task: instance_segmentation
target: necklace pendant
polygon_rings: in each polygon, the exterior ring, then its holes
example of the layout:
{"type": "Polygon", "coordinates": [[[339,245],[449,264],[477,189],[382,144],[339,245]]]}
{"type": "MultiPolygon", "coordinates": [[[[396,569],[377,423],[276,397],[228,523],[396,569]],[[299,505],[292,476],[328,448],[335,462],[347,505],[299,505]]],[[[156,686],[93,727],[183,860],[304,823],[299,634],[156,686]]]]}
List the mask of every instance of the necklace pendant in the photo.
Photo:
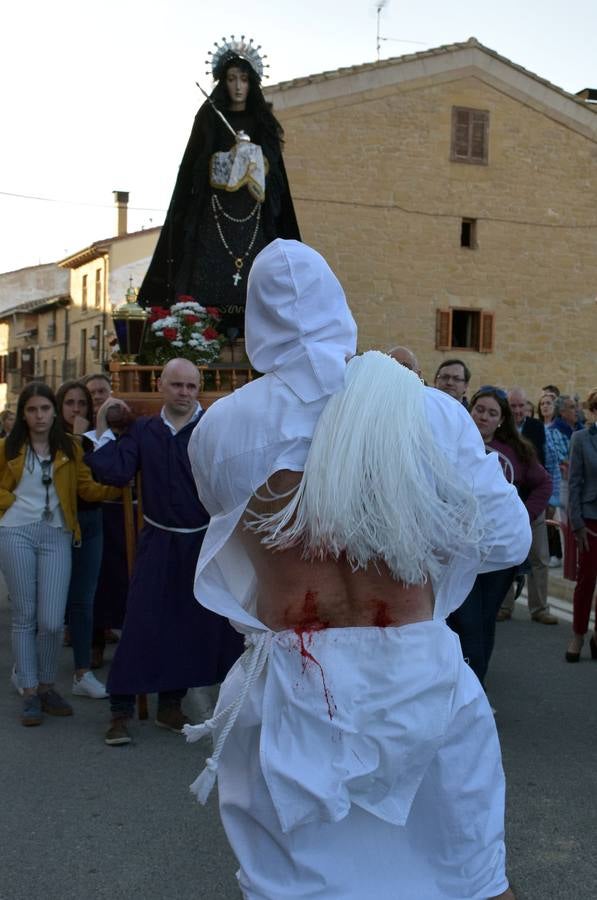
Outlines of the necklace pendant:
{"type": "Polygon", "coordinates": [[[234,286],[237,287],[239,282],[242,278],[240,271],[244,264],[244,260],[240,257],[234,258],[234,264],[237,270],[233,277],[234,286]]]}

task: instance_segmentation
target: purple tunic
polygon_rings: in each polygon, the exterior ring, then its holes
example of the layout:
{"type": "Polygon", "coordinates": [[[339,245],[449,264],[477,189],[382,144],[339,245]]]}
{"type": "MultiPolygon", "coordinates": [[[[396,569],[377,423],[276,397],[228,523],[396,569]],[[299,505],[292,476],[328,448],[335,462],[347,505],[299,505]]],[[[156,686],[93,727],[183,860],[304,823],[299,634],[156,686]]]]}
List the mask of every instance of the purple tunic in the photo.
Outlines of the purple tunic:
{"type": "MultiPolygon", "coordinates": [[[[243,649],[243,639],[224,618],[205,609],[195,600],[193,586],[196,563],[205,531],[181,533],[158,528],[146,522],[139,536],[135,566],[129,589],[123,632],[113,660],[107,686],[110,694],[154,693],[219,683],[243,649]]],[[[84,457],[96,477],[102,483],[124,486],[141,470],[143,509],[147,517],[168,528],[200,528],[208,524],[208,515],[198,498],[187,452],[188,443],[197,420],[190,422],[174,436],[159,416],[139,418],[119,439],[84,457]]]]}

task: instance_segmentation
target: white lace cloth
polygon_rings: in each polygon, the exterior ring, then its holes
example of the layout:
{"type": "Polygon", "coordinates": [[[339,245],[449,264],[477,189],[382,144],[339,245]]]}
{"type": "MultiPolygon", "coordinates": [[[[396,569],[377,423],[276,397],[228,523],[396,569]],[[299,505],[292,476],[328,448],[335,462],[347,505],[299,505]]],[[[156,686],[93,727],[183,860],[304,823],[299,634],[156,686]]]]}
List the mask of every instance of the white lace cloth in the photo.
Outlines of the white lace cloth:
{"type": "Polygon", "coordinates": [[[246,185],[250,193],[256,201],[262,203],[265,198],[265,186],[266,164],[261,147],[251,142],[238,142],[228,151],[215,152],[210,159],[210,183],[213,188],[229,191],[236,191],[246,185]]]}

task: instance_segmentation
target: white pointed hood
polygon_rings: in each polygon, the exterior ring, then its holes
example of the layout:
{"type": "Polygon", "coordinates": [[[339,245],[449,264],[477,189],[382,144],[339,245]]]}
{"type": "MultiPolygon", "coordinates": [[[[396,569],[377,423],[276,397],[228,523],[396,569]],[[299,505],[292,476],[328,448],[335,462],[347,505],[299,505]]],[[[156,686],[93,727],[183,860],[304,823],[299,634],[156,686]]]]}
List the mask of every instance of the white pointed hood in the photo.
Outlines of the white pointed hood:
{"type": "Polygon", "coordinates": [[[340,283],[323,257],[307,245],[298,241],[277,239],[264,248],[256,257],[249,276],[246,309],[245,340],[248,357],[256,370],[263,373],[274,373],[304,402],[309,403],[336,392],[343,387],[347,359],[356,353],[357,329],[340,283]]]}
{"type": "MultiPolygon", "coordinates": [[[[341,287],[324,259],[308,246],[294,241],[275,240],[257,256],[249,278],[245,333],[247,350],[252,363],[263,375],[214,403],[200,419],[189,444],[189,454],[200,498],[211,518],[198,561],[194,591],[203,606],[232,620],[241,631],[267,631],[257,615],[257,579],[254,567],[239,537],[239,523],[252,495],[276,470],[304,471],[317,425],[330,397],[343,389],[347,371],[346,359],[355,353],[356,328],[341,287]]],[[[495,453],[487,455],[478,431],[465,409],[442,392],[426,388],[424,392],[425,415],[436,441],[449,460],[472,483],[481,508],[494,527],[492,558],[485,570],[506,567],[519,560],[511,551],[518,501],[515,489],[504,481],[495,453]]],[[[435,616],[442,618],[460,605],[471,588],[480,565],[481,550],[446,568],[436,587],[435,616]]],[[[516,534],[523,559],[528,547],[525,534],[516,534]]],[[[385,383],[373,388],[372,399],[384,398],[385,383]]],[[[341,468],[345,461],[339,453],[330,464],[341,468]]]]}

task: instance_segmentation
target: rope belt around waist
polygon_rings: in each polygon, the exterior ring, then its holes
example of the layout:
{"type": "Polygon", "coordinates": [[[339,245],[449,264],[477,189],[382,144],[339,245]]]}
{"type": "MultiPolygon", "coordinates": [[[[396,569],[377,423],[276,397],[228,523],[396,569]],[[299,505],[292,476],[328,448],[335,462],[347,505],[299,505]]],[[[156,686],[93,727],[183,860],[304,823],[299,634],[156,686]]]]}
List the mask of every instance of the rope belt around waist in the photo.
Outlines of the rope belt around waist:
{"type": "Polygon", "coordinates": [[[172,527],[164,525],[153,520],[144,514],[143,517],[148,524],[165,531],[179,533],[196,533],[204,531],[208,528],[207,524],[203,526],[195,528],[172,527]]]}
{"type": "Polygon", "coordinates": [[[183,725],[183,731],[189,743],[196,742],[220,725],[222,729],[217,740],[211,757],[206,760],[205,768],[190,786],[190,790],[201,804],[205,804],[216,782],[219,760],[226,740],[239,715],[240,711],[251,688],[261,674],[266,664],[271,644],[272,633],[268,631],[245,636],[246,648],[239,661],[245,671],[245,678],[240,692],[232,703],[222,709],[210,719],[199,725],[183,725]]]}

